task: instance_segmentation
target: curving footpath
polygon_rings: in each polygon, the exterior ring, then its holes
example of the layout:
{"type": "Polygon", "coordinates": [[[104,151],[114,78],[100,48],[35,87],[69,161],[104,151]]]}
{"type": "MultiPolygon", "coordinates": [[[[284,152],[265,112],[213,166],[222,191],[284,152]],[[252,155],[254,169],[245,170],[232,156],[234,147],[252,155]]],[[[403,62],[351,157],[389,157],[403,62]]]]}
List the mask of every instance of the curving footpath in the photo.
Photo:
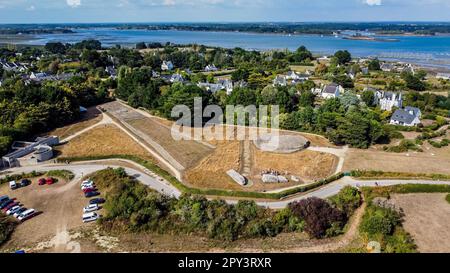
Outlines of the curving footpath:
{"type": "MultiPolygon", "coordinates": [[[[25,167],[9,169],[10,174],[19,173],[27,173],[36,170],[45,172],[52,170],[67,170],[72,172],[76,175],[73,181],[80,183],[83,177],[92,173],[108,168],[115,168],[120,167],[124,168],[127,173],[149,187],[161,193],[178,198],[183,193],[163,178],[148,170],[134,162],[126,160],[110,160],[106,161],[96,161],[82,162],[70,164],[48,164],[36,166],[25,167]],[[122,166],[124,162],[128,165],[133,165],[137,168],[124,167],[122,166]]],[[[292,197],[277,201],[255,201],[259,206],[263,206],[272,209],[281,209],[287,207],[289,203],[312,197],[327,198],[337,194],[343,188],[347,186],[362,187],[390,186],[404,184],[417,184],[440,185],[450,185],[450,181],[413,180],[369,180],[359,181],[350,177],[345,177],[322,187],[299,196],[292,197]]],[[[221,198],[233,205],[239,201],[231,199],[227,200],[225,197],[221,198]]]]}

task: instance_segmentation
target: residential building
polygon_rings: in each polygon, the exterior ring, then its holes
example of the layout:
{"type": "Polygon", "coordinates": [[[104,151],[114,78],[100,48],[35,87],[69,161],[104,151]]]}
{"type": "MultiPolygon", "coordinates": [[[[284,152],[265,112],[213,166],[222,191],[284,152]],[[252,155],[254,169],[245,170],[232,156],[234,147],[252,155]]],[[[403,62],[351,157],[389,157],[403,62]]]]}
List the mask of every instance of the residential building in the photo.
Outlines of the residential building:
{"type": "Polygon", "coordinates": [[[170,71],[174,69],[174,66],[172,62],[170,61],[163,61],[162,65],[161,66],[161,70],[166,71],[170,71]]]}
{"type": "Polygon", "coordinates": [[[393,72],[395,67],[394,66],[393,64],[387,63],[383,63],[380,67],[381,70],[385,72],[393,72]]]}
{"type": "Polygon", "coordinates": [[[117,72],[114,66],[108,66],[105,68],[105,72],[109,74],[111,76],[109,77],[113,79],[117,78],[117,72]]]}
{"type": "MultiPolygon", "coordinates": [[[[375,95],[375,104],[380,106],[381,110],[388,111],[392,111],[394,107],[395,108],[402,108],[403,104],[403,102],[402,93],[390,92],[376,90],[375,95]]],[[[368,90],[370,89],[365,89],[368,90]]]]}
{"type": "Polygon", "coordinates": [[[204,72],[213,72],[218,71],[218,68],[213,64],[211,65],[206,66],[204,70],[206,71],[204,72]]]}
{"type": "Polygon", "coordinates": [[[341,86],[335,83],[332,83],[332,84],[324,86],[324,87],[321,92],[321,97],[325,99],[333,98],[337,98],[340,97],[341,94],[345,92],[344,88],[341,86]]]}
{"type": "Polygon", "coordinates": [[[421,123],[420,119],[421,117],[421,113],[420,109],[413,107],[409,107],[409,106],[404,109],[400,109],[396,110],[391,118],[390,123],[394,125],[408,126],[409,127],[415,126],[421,123]]]}
{"type": "Polygon", "coordinates": [[[286,76],[281,75],[277,75],[273,82],[273,86],[287,86],[287,81],[286,76]]]}
{"type": "Polygon", "coordinates": [[[450,80],[450,73],[438,73],[436,76],[437,79],[450,80]]]}
{"type": "Polygon", "coordinates": [[[182,84],[185,81],[182,75],[177,73],[175,74],[173,74],[170,78],[170,82],[173,83],[181,82],[182,84]]]}

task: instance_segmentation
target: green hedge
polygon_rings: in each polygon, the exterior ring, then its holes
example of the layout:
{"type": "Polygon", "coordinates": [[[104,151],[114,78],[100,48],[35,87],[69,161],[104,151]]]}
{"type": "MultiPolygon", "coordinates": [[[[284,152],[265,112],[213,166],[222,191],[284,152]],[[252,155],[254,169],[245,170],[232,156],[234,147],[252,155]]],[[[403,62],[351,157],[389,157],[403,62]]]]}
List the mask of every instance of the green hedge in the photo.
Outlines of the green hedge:
{"type": "Polygon", "coordinates": [[[100,156],[78,157],[59,158],[58,162],[74,162],[98,160],[117,159],[124,159],[132,161],[154,172],[168,181],[179,190],[185,193],[200,195],[221,196],[249,198],[266,199],[272,199],[277,200],[299,193],[303,193],[327,184],[328,184],[341,178],[345,175],[340,173],[314,183],[305,186],[301,186],[278,193],[267,193],[251,192],[237,191],[213,189],[206,189],[192,188],[187,186],[168,173],[168,172],[162,169],[153,163],[136,156],[130,155],[112,155],[108,156],[100,156]]]}
{"type": "Polygon", "coordinates": [[[450,202],[450,195],[449,193],[446,197],[446,200],[449,204],[450,202]]]}
{"type": "Polygon", "coordinates": [[[46,175],[52,177],[57,177],[62,178],[67,180],[71,180],[73,179],[75,175],[71,172],[66,170],[52,170],[54,171],[43,172],[39,172],[35,171],[28,173],[24,173],[11,175],[7,175],[3,178],[0,179],[0,184],[7,183],[11,181],[19,181],[23,179],[28,178],[28,179],[42,176],[46,175]]]}
{"type": "Polygon", "coordinates": [[[358,170],[354,170],[349,174],[352,176],[363,180],[366,179],[390,179],[413,180],[417,179],[430,180],[450,180],[450,175],[442,174],[430,174],[416,173],[418,174],[412,173],[392,172],[374,171],[358,170]]]}

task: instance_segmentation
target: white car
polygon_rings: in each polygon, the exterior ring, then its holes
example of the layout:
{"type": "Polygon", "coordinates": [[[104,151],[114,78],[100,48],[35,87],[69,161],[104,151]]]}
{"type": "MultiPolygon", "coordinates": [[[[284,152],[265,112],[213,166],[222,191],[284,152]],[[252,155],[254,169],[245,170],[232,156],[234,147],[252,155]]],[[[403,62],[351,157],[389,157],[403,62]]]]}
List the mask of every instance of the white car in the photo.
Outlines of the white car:
{"type": "Polygon", "coordinates": [[[83,222],[86,223],[92,222],[98,220],[101,216],[94,212],[90,212],[90,213],[83,214],[83,222]]]}
{"type": "Polygon", "coordinates": [[[92,181],[84,181],[81,185],[81,186],[82,191],[84,188],[91,188],[95,186],[95,183],[92,181]]]}
{"type": "Polygon", "coordinates": [[[12,215],[16,212],[22,207],[20,206],[15,206],[13,207],[6,212],[7,215],[12,215]]]}
{"type": "Polygon", "coordinates": [[[92,212],[99,210],[99,208],[98,204],[91,204],[89,205],[83,209],[84,214],[85,213],[89,213],[92,212]]]}
{"type": "Polygon", "coordinates": [[[92,188],[93,190],[95,187],[95,185],[91,184],[93,185],[83,185],[81,188],[81,190],[90,189],[92,188]]]}
{"type": "Polygon", "coordinates": [[[26,211],[19,215],[17,219],[20,221],[24,221],[34,216],[36,213],[34,209],[30,209],[26,211]]]}
{"type": "Polygon", "coordinates": [[[18,188],[16,181],[10,181],[9,184],[10,189],[12,189],[13,190],[18,188]]]}

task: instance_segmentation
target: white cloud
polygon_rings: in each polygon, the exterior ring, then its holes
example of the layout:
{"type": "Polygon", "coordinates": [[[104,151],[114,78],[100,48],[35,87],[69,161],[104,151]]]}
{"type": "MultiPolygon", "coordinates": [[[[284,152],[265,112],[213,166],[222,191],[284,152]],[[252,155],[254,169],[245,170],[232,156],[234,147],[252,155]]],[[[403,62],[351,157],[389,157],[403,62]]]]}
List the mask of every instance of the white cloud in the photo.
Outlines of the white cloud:
{"type": "Polygon", "coordinates": [[[382,4],[382,0],[365,0],[365,3],[370,6],[380,6],[382,4]]]}
{"type": "Polygon", "coordinates": [[[66,0],[67,5],[69,5],[71,7],[75,8],[81,5],[81,0],[66,0]]]}
{"type": "Polygon", "coordinates": [[[25,10],[30,11],[34,11],[35,10],[35,6],[33,5],[30,6],[25,10]]]}

